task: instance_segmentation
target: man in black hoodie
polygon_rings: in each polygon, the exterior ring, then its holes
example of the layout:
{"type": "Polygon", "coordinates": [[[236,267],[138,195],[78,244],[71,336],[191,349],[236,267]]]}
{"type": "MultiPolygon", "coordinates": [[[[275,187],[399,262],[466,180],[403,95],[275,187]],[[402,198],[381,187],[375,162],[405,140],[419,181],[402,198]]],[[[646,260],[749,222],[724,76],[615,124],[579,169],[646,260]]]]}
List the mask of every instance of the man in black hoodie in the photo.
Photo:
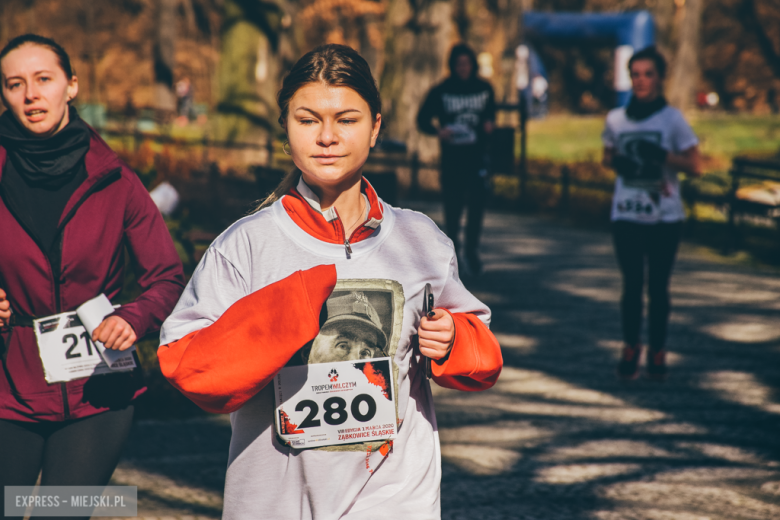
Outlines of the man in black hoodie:
{"type": "Polygon", "coordinates": [[[454,244],[456,252],[460,255],[459,240],[460,219],[464,206],[468,203],[468,220],[466,230],[465,257],[469,273],[476,275],[483,271],[478,252],[479,238],[487,195],[487,139],[492,130],[495,117],[495,103],[493,89],[489,83],[477,77],[477,61],[474,51],[465,44],[458,44],[452,49],[449,60],[450,76],[429,92],[417,116],[418,129],[426,134],[438,136],[441,144],[441,182],[447,234],[454,244]],[[432,123],[436,118],[437,126],[432,123]]]}

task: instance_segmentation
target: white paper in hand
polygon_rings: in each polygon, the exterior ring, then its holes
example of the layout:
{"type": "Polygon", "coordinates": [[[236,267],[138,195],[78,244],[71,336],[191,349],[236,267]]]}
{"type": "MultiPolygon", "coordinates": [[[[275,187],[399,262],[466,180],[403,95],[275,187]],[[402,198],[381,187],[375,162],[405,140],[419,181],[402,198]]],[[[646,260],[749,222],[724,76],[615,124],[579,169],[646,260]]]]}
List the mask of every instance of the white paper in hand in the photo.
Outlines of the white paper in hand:
{"type": "MultiPolygon", "coordinates": [[[[114,312],[115,308],[104,294],[100,295],[86,302],[77,308],[76,313],[91,337],[94,331],[106,317],[114,312]]],[[[135,368],[136,364],[132,353],[135,349],[135,345],[125,351],[121,351],[110,349],[106,349],[102,343],[95,341],[98,351],[108,367],[112,370],[126,370],[135,368]]]]}

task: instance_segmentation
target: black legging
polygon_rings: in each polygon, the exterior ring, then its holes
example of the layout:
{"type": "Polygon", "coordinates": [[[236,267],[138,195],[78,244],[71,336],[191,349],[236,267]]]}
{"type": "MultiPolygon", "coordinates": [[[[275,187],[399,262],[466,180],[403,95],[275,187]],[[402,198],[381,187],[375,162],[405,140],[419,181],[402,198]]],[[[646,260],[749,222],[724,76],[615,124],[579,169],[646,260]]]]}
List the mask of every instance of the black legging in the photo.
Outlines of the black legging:
{"type": "Polygon", "coordinates": [[[467,257],[476,253],[478,248],[487,196],[487,188],[486,179],[479,174],[482,164],[482,157],[479,152],[466,149],[465,151],[451,150],[442,150],[441,171],[441,183],[447,236],[453,241],[456,253],[460,254],[459,243],[460,220],[464,207],[468,207],[465,250],[467,257]]]}
{"type": "Polygon", "coordinates": [[[621,304],[621,312],[624,343],[631,345],[639,344],[642,321],[644,273],[645,257],[648,263],[649,329],[649,345],[652,350],[663,349],[666,341],[668,321],[670,310],[669,283],[680,239],[682,223],[641,224],[623,221],[613,222],[613,237],[616,254],[623,278],[623,290],[621,304]]]}
{"type": "Polygon", "coordinates": [[[102,486],[107,485],[117,464],[131,427],[134,407],[131,405],[124,409],[106,412],[85,418],[67,421],[30,423],[0,419],[0,490],[7,486],[34,486],[41,473],[41,485],[57,485],[102,486]]]}

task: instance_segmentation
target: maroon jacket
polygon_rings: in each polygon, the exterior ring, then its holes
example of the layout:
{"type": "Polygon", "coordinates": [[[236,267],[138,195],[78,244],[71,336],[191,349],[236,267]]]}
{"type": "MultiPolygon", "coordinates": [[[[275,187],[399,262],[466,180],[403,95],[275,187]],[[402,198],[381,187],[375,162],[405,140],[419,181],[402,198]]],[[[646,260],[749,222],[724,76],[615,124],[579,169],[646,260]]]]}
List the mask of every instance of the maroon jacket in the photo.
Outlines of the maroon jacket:
{"type": "MultiPolygon", "coordinates": [[[[0,146],[0,285],[6,292],[16,319],[23,323],[31,317],[42,317],[73,310],[86,301],[104,292],[114,302],[121,293],[124,280],[125,248],[126,244],[136,265],[137,280],[143,291],[133,302],[122,306],[115,313],[130,324],[139,338],[157,332],[179,298],[184,286],[182,265],[163,219],[136,174],[128,168],[93,130],[89,149],[85,158],[87,178],[70,198],[61,217],[57,236],[59,265],[54,265],[21,225],[14,215],[14,201],[9,201],[2,188],[2,168],[6,162],[6,150],[0,146]]],[[[137,372],[102,375],[61,383],[48,384],[45,380],[33,328],[25,324],[0,329],[0,352],[3,360],[0,375],[0,418],[31,422],[64,420],[84,417],[126,405],[145,390],[137,372]]]]}

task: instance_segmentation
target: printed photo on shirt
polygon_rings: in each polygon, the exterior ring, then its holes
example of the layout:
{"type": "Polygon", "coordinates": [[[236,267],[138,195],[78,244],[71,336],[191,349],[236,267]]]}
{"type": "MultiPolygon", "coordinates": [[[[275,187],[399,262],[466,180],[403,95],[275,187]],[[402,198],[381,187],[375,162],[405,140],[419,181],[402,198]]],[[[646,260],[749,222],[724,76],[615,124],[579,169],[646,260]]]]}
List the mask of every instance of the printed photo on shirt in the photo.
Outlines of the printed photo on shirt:
{"type": "MultiPolygon", "coordinates": [[[[394,360],[400,339],[403,319],[403,311],[405,300],[401,284],[395,281],[380,279],[347,279],[338,281],[332,293],[323,306],[320,316],[320,333],[300,351],[301,361],[306,364],[348,361],[364,362],[376,358],[391,357],[393,373],[393,395],[398,395],[398,368],[394,360]]],[[[366,443],[318,448],[333,451],[365,451],[366,443]]]]}
{"type": "Polygon", "coordinates": [[[641,143],[645,141],[661,147],[662,141],[661,132],[653,131],[622,132],[618,137],[618,149],[621,154],[629,158],[635,165],[635,170],[632,175],[623,175],[623,182],[625,186],[650,190],[661,190],[664,182],[662,165],[649,163],[643,158],[641,151],[641,143]]]}

